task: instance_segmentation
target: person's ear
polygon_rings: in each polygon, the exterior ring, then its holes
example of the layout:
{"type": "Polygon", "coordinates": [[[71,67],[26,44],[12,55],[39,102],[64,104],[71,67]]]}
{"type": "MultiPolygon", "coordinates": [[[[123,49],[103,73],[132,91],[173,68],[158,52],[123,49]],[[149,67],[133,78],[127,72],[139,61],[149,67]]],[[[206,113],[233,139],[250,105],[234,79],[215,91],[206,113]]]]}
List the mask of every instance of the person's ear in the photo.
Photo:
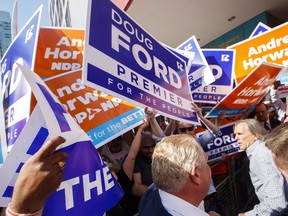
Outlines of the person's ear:
{"type": "Polygon", "coordinates": [[[199,167],[195,166],[194,165],[190,173],[190,178],[193,183],[197,185],[199,185],[201,181],[200,182],[200,178],[199,167]]]}

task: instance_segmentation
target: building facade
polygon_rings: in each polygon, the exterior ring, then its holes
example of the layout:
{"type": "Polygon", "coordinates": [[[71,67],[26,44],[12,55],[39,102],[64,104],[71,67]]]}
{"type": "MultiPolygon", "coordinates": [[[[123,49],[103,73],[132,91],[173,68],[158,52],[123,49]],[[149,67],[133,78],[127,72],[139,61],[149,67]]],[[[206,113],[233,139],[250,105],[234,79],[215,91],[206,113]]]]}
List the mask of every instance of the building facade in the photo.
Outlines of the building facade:
{"type": "Polygon", "coordinates": [[[4,11],[0,11],[0,60],[5,53],[5,52],[9,46],[11,42],[11,18],[9,12],[4,11]]]}
{"type": "Polygon", "coordinates": [[[50,17],[51,23],[52,26],[61,27],[72,27],[71,18],[71,16],[69,4],[69,0],[61,0],[63,1],[55,0],[49,0],[49,4],[48,8],[50,17]]]}

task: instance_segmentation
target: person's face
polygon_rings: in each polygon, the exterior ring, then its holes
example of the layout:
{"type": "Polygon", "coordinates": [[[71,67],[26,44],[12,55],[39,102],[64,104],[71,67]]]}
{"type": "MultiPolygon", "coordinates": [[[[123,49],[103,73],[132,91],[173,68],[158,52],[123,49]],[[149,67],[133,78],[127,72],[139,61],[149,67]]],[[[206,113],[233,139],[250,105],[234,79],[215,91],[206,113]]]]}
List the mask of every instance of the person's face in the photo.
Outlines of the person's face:
{"type": "Polygon", "coordinates": [[[245,150],[257,140],[257,139],[249,130],[246,124],[247,123],[240,123],[235,126],[234,131],[235,138],[241,150],[245,150]]]}
{"type": "Polygon", "coordinates": [[[121,151],[122,149],[122,137],[120,136],[113,140],[108,143],[109,151],[110,149],[111,153],[117,153],[121,151]]]}
{"type": "Polygon", "coordinates": [[[154,149],[156,144],[155,141],[154,141],[150,139],[143,138],[140,149],[141,154],[145,157],[149,159],[153,158],[152,157],[152,153],[153,155],[154,149]]]}
{"type": "Polygon", "coordinates": [[[178,133],[181,134],[189,134],[193,136],[195,135],[195,126],[192,124],[181,122],[179,124],[178,133]]]}
{"type": "Polygon", "coordinates": [[[287,182],[288,180],[288,172],[287,167],[286,169],[284,164],[286,164],[278,158],[272,153],[274,162],[275,162],[275,164],[280,172],[282,173],[286,180],[287,182]]]}
{"type": "Polygon", "coordinates": [[[267,107],[263,104],[259,104],[261,105],[255,107],[255,114],[257,118],[258,121],[263,122],[267,121],[268,120],[269,112],[266,108],[267,107]]]}

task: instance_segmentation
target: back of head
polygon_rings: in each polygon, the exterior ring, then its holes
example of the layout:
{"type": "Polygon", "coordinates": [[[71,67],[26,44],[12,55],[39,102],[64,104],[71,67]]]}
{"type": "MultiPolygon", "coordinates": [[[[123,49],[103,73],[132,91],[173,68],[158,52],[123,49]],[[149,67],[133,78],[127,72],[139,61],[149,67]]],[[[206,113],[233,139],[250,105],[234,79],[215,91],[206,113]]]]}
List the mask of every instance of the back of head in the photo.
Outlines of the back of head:
{"type": "Polygon", "coordinates": [[[265,136],[265,141],[267,146],[273,153],[277,158],[277,159],[281,160],[282,163],[286,164],[286,165],[288,169],[288,121],[287,123],[283,123],[278,126],[265,136]]]}
{"type": "Polygon", "coordinates": [[[185,134],[175,135],[164,138],[161,142],[156,145],[152,158],[152,175],[153,181],[156,187],[165,191],[170,192],[177,192],[181,190],[184,186],[187,181],[192,168],[196,165],[200,167],[206,163],[205,156],[203,150],[194,138],[189,135],[185,134]]]}
{"type": "Polygon", "coordinates": [[[244,120],[240,120],[236,122],[235,121],[234,129],[238,124],[242,123],[246,124],[248,129],[253,135],[257,137],[257,139],[264,140],[264,138],[267,133],[267,132],[262,126],[256,119],[242,119],[244,120]]]}

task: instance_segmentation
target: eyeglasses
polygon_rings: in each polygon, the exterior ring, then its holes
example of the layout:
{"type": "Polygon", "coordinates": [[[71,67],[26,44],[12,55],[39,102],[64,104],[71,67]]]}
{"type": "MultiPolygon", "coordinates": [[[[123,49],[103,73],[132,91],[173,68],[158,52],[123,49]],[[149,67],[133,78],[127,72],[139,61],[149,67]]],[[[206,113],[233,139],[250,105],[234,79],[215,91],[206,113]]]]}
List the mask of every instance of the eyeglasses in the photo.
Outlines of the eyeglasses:
{"type": "Polygon", "coordinates": [[[194,130],[194,126],[190,126],[192,127],[184,128],[179,128],[179,130],[183,133],[187,131],[188,130],[189,131],[193,131],[194,130]]]}

